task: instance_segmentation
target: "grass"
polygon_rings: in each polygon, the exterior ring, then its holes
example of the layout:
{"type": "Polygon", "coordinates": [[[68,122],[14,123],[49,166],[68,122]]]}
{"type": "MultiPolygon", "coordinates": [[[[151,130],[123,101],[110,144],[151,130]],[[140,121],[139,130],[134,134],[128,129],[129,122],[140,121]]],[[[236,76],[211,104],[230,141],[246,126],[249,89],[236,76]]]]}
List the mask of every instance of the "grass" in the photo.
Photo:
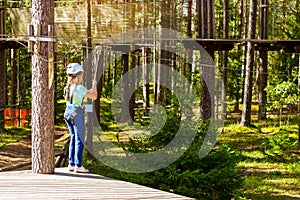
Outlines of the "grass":
{"type": "Polygon", "coordinates": [[[300,199],[300,154],[299,150],[296,150],[298,127],[297,119],[289,119],[288,125],[281,125],[275,119],[263,122],[254,122],[252,127],[241,127],[240,125],[232,123],[234,120],[229,119],[224,128],[224,133],[219,138],[219,142],[228,145],[233,149],[240,152],[242,158],[237,167],[245,169],[245,180],[242,187],[239,191],[239,199],[264,200],[279,200],[300,199]]]}
{"type": "MultiPolygon", "coordinates": [[[[6,144],[13,143],[20,141],[21,139],[31,137],[31,130],[30,128],[22,127],[6,127],[4,130],[0,131],[0,148],[4,147],[6,144]]],[[[63,146],[65,141],[68,136],[68,134],[66,134],[56,142],[54,148],[56,152],[60,151],[63,146]]],[[[64,130],[66,128],[62,126],[55,126],[56,129],[60,129],[64,130]]]]}
{"type": "MultiPolygon", "coordinates": [[[[251,127],[243,127],[239,125],[239,115],[232,115],[226,120],[223,133],[218,138],[218,142],[222,144],[226,144],[233,150],[240,153],[241,160],[236,167],[245,170],[245,179],[241,188],[239,189],[235,199],[246,200],[291,200],[300,199],[300,154],[299,150],[295,150],[295,146],[298,138],[298,118],[293,116],[281,117],[273,116],[268,120],[260,122],[254,120],[251,127]]],[[[122,180],[127,180],[132,176],[130,181],[140,183],[144,180],[135,180],[137,177],[129,173],[121,173],[120,171],[112,169],[97,161],[90,159],[85,159],[86,165],[93,168],[92,171],[106,176],[122,180]]],[[[101,139],[116,142],[116,132],[119,132],[119,127],[113,123],[109,100],[105,100],[101,102],[103,106],[101,111],[106,113],[101,116],[101,127],[108,131],[101,139]]],[[[16,142],[22,138],[30,136],[30,129],[20,128],[8,128],[0,133],[0,148],[6,144],[16,142]]],[[[56,150],[60,148],[63,143],[60,143],[56,150]]],[[[120,152],[117,148],[112,151],[120,152]]]]}
{"type": "Polygon", "coordinates": [[[1,148],[5,145],[9,143],[13,143],[18,141],[22,139],[23,138],[29,137],[31,134],[31,133],[30,129],[26,128],[10,127],[2,131],[0,131],[0,148],[1,148]]]}

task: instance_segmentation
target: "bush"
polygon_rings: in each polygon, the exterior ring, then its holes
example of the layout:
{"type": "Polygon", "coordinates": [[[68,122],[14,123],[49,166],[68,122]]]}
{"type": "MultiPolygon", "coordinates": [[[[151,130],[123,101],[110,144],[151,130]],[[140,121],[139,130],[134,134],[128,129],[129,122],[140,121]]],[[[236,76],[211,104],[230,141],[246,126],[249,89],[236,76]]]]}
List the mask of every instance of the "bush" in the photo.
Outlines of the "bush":
{"type": "MultiPolygon", "coordinates": [[[[234,195],[236,190],[241,187],[243,180],[243,171],[237,169],[236,166],[239,161],[239,157],[238,154],[225,145],[221,145],[214,148],[207,156],[202,159],[199,158],[199,151],[205,134],[207,130],[207,125],[203,124],[200,128],[192,144],[183,155],[177,161],[162,169],[153,172],[142,174],[138,174],[128,177],[131,181],[166,191],[175,193],[199,199],[211,199],[215,200],[222,199],[222,200],[231,199],[234,195]]],[[[164,130],[161,136],[155,135],[162,141],[162,135],[174,135],[171,133],[167,134],[164,130]]],[[[137,149],[137,143],[130,143],[133,147],[126,147],[129,149],[137,149]]],[[[171,127],[171,125],[166,124],[167,127],[171,127]]],[[[155,139],[151,141],[153,146],[153,142],[155,139]]]]}
{"type": "MultiPolygon", "coordinates": [[[[196,135],[192,143],[181,157],[173,163],[162,169],[147,173],[128,173],[115,170],[103,165],[102,163],[98,163],[94,171],[98,171],[103,175],[147,186],[154,188],[187,196],[199,199],[206,199],[221,200],[231,199],[234,195],[236,190],[241,187],[243,180],[243,172],[235,167],[239,161],[239,155],[228,147],[224,145],[217,146],[204,158],[200,160],[199,153],[200,149],[208,129],[208,123],[202,123],[196,127],[192,127],[197,129],[196,135]]],[[[180,125],[178,112],[174,111],[168,111],[166,122],[160,132],[147,138],[139,137],[130,138],[125,142],[118,141],[117,145],[128,151],[135,152],[149,152],[157,150],[168,144],[176,134],[180,125]]],[[[181,138],[183,141],[185,138],[181,138]]]]}
{"type": "Polygon", "coordinates": [[[295,148],[298,142],[296,138],[293,138],[288,135],[288,134],[281,132],[279,132],[274,135],[275,136],[269,137],[268,142],[267,148],[265,152],[268,156],[278,158],[278,159],[289,158],[291,153],[291,150],[295,148]]]}
{"type": "Polygon", "coordinates": [[[241,187],[243,180],[243,172],[235,168],[238,161],[238,155],[226,146],[222,145],[214,149],[204,158],[200,159],[198,154],[201,146],[196,140],[194,143],[182,157],[174,163],[163,169],[149,174],[152,180],[152,184],[150,186],[188,196],[199,199],[211,199],[215,200],[220,199],[224,200],[227,199],[231,199],[237,189],[241,187]]]}

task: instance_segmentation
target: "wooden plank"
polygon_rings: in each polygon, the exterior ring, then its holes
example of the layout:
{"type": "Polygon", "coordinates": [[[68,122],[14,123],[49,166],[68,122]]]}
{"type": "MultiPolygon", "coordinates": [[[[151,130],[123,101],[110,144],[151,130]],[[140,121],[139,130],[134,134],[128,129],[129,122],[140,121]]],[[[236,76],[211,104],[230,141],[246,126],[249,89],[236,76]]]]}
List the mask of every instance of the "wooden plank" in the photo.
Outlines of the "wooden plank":
{"type": "Polygon", "coordinates": [[[107,199],[105,200],[114,199],[123,199],[121,200],[130,199],[168,199],[187,200],[193,198],[186,197],[179,195],[127,182],[108,178],[103,176],[92,174],[81,174],[67,171],[67,168],[55,168],[55,174],[37,174],[33,173],[29,170],[9,172],[0,172],[0,179],[0,199],[58,199],[62,200],[67,199],[107,199]]]}

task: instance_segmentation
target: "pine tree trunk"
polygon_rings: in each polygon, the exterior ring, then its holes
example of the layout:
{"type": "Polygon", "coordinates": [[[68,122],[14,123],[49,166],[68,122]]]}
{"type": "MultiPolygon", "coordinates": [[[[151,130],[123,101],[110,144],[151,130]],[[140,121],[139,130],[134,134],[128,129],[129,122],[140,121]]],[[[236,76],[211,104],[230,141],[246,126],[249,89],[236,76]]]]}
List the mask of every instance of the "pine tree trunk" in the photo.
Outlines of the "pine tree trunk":
{"type": "MultiPolygon", "coordinates": [[[[300,150],[300,119],[299,121],[300,115],[300,100],[298,100],[298,147],[300,150]]],[[[299,55],[299,59],[298,63],[299,61],[298,68],[298,96],[300,96],[300,57],[299,55]]]]}
{"type": "Polygon", "coordinates": [[[192,0],[188,0],[188,11],[187,15],[188,15],[187,19],[188,17],[187,22],[187,37],[188,35],[191,39],[192,37],[192,2],[193,4],[192,0]]]}
{"type": "MultiPolygon", "coordinates": [[[[92,66],[93,60],[91,56],[92,52],[92,40],[91,21],[91,0],[86,0],[86,38],[87,36],[86,45],[86,57],[88,60],[87,65],[85,70],[86,82],[86,86],[88,89],[92,87],[93,75],[92,66]]],[[[87,127],[86,140],[86,146],[87,146],[89,150],[88,154],[90,157],[92,153],[93,155],[93,141],[92,143],[93,137],[93,116],[92,112],[87,112],[87,118],[86,123],[87,127]]],[[[87,104],[91,104],[93,103],[91,99],[87,99],[87,104]]]]}
{"type": "MultiPolygon", "coordinates": [[[[0,51],[0,130],[3,130],[4,128],[5,123],[4,122],[4,108],[6,104],[6,89],[5,85],[6,81],[6,75],[5,77],[6,71],[6,62],[5,49],[1,48],[0,51]]],[[[0,34],[5,34],[6,31],[5,26],[6,17],[5,16],[5,10],[1,10],[0,15],[0,34]]],[[[6,4],[6,1],[2,1],[1,3],[0,1],[0,6],[4,8],[6,4]]],[[[0,36],[0,38],[3,37],[5,36],[0,36]]]]}
{"type": "MultiPolygon", "coordinates": [[[[228,58],[228,51],[223,51],[222,70],[222,76],[224,88],[223,86],[222,91],[222,112],[225,117],[226,115],[226,96],[227,76],[228,58]]],[[[229,4],[229,0],[224,0],[224,7],[223,21],[223,37],[224,39],[228,39],[229,25],[228,8],[229,4]]]]}
{"type": "MultiPolygon", "coordinates": [[[[130,70],[134,69],[137,65],[136,63],[137,61],[136,57],[137,55],[134,51],[134,44],[131,44],[131,50],[132,50],[130,54],[129,60],[130,64],[130,70]]],[[[130,97],[129,100],[129,113],[132,120],[134,121],[135,109],[134,111],[135,97],[135,93],[133,92],[130,97]]],[[[131,73],[129,77],[130,78],[129,85],[129,91],[133,91],[136,89],[134,89],[136,84],[137,78],[138,78],[136,74],[132,73],[131,73]]]]}
{"type": "MultiPolygon", "coordinates": [[[[246,66],[245,83],[244,90],[243,107],[241,123],[242,126],[249,126],[251,123],[251,111],[252,97],[253,77],[254,59],[254,55],[255,45],[253,42],[249,41],[248,43],[247,41],[247,47],[246,66]]],[[[251,0],[250,3],[250,25],[248,33],[248,38],[250,39],[254,39],[255,37],[256,21],[256,14],[257,0],[251,0]]]]}
{"type": "MultiPolygon", "coordinates": [[[[134,51],[135,47],[135,45],[133,41],[130,45],[131,46],[130,49],[131,50],[130,55],[130,69],[132,69],[136,67],[137,65],[137,52],[134,51]]],[[[134,121],[135,109],[134,111],[135,97],[135,93],[132,93],[129,100],[129,112],[130,116],[132,119],[132,121],[134,121]]],[[[129,11],[130,15],[130,25],[128,25],[134,29],[135,27],[135,20],[136,6],[137,5],[133,4],[132,9],[129,11]]],[[[130,79],[130,83],[129,85],[130,91],[134,91],[135,86],[137,81],[137,75],[132,73],[131,74],[130,79]]],[[[132,0],[130,1],[134,2],[132,0]]]]}
{"type": "MultiPolygon", "coordinates": [[[[268,74],[267,76],[268,68],[268,51],[263,49],[259,51],[260,60],[259,77],[259,92],[258,105],[259,103],[258,118],[260,120],[265,120],[267,116],[266,113],[267,95],[267,91],[266,93],[265,89],[267,85],[268,74]]],[[[267,39],[268,37],[268,0],[261,0],[260,24],[260,38],[263,39],[267,39]]]]}
{"type": "Polygon", "coordinates": [[[17,91],[17,64],[16,66],[17,52],[16,54],[17,50],[16,49],[12,49],[11,52],[11,80],[10,97],[10,105],[16,105],[17,91]]]}
{"type": "MultiPolygon", "coordinates": [[[[156,102],[158,103],[162,102],[165,105],[169,103],[165,102],[166,100],[167,102],[166,96],[166,92],[167,92],[165,87],[162,87],[162,83],[165,81],[169,81],[169,80],[166,73],[164,73],[164,71],[161,66],[169,66],[169,52],[165,49],[170,45],[170,41],[164,40],[166,38],[163,38],[163,40],[159,44],[158,53],[158,57],[157,76],[156,93],[155,98],[156,96],[156,102]]],[[[160,25],[162,29],[163,28],[170,29],[171,27],[171,19],[170,17],[171,13],[170,9],[171,5],[171,0],[162,0],[160,11],[161,19],[160,25]]],[[[162,38],[160,35],[159,38],[162,38]]]]}
{"type": "MultiPolygon", "coordinates": [[[[240,16],[240,27],[241,27],[239,35],[241,35],[243,39],[245,39],[247,38],[247,34],[249,18],[247,17],[248,9],[247,10],[248,5],[248,1],[246,0],[241,0],[241,12],[242,12],[240,16]]],[[[241,77],[243,81],[245,78],[245,70],[246,62],[247,46],[242,46],[243,56],[242,55],[242,59],[243,65],[242,63],[241,77]]],[[[234,110],[237,112],[239,112],[239,102],[241,97],[241,99],[243,103],[244,94],[244,90],[243,88],[242,91],[241,96],[239,96],[239,93],[237,89],[237,92],[235,106],[234,110]]],[[[240,82],[238,78],[237,83],[237,85],[240,85],[240,82]]],[[[238,51],[239,53],[240,46],[238,46],[238,51]]],[[[242,87],[244,88],[244,83],[243,83],[242,87]]]]}
{"type": "MultiPolygon", "coordinates": [[[[142,54],[143,60],[143,90],[144,104],[144,108],[149,108],[150,106],[150,84],[149,86],[150,78],[150,71],[149,71],[147,66],[151,61],[150,57],[151,55],[151,49],[144,46],[142,54]]],[[[146,113],[148,111],[147,109],[146,113]]]]}
{"type": "Polygon", "coordinates": [[[5,123],[4,122],[4,117],[5,99],[5,81],[6,83],[5,74],[6,68],[5,59],[6,61],[5,53],[5,49],[0,49],[0,130],[3,130],[4,128],[5,123]]]}
{"type": "MultiPolygon", "coordinates": [[[[202,92],[200,109],[201,115],[204,120],[208,120],[210,118],[214,117],[214,95],[212,90],[208,87],[214,84],[214,69],[210,67],[205,66],[201,66],[201,78],[200,76],[201,94],[202,92]]],[[[212,39],[215,38],[215,34],[214,13],[214,0],[199,0],[197,5],[198,19],[198,38],[212,39]]],[[[210,58],[214,59],[214,51],[207,49],[210,58]]],[[[211,60],[208,58],[204,58],[202,59],[211,60]]],[[[209,61],[204,63],[210,63],[209,61]]]]}
{"type": "MultiPolygon", "coordinates": [[[[32,171],[35,173],[41,173],[45,174],[54,173],[55,166],[54,143],[54,118],[53,85],[49,90],[48,81],[48,42],[36,42],[34,46],[34,52],[32,55],[32,123],[32,171]]],[[[32,23],[34,31],[34,35],[48,36],[48,25],[54,25],[54,1],[50,0],[46,1],[42,0],[37,0],[32,2],[32,23]]]]}
{"type": "Polygon", "coordinates": [[[122,60],[122,73],[121,92],[121,112],[120,119],[119,123],[130,123],[131,122],[129,112],[129,107],[128,105],[130,100],[129,91],[129,83],[130,81],[128,76],[125,76],[125,75],[129,70],[129,55],[127,54],[122,54],[121,58],[122,60]]]}
{"type": "MultiPolygon", "coordinates": [[[[104,63],[105,57],[105,50],[102,49],[97,52],[96,60],[97,59],[96,63],[97,63],[95,74],[97,82],[98,80],[97,87],[98,95],[96,100],[94,101],[94,105],[96,117],[93,121],[94,125],[96,125],[100,123],[100,101],[103,88],[105,83],[104,82],[104,71],[103,66],[107,65],[104,63]]],[[[110,83],[110,67],[111,69],[110,63],[110,59],[107,63],[108,67],[108,74],[107,83],[105,84],[109,85],[110,83]]],[[[109,53],[109,60],[111,55],[109,53]]]]}

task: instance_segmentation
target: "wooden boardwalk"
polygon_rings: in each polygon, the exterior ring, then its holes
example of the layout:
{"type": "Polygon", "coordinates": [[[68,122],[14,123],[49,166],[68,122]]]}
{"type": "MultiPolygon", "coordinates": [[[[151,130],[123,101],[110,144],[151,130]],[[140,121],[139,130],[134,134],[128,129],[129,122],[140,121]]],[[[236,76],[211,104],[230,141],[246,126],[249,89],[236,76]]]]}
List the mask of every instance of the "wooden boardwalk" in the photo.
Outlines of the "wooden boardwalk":
{"type": "Polygon", "coordinates": [[[11,199],[28,199],[32,200],[37,199],[53,199],[57,200],[72,199],[103,199],[107,200],[112,199],[116,200],[135,199],[164,199],[168,200],[172,199],[179,200],[193,199],[190,198],[163,191],[123,181],[107,178],[99,175],[91,174],[81,174],[67,171],[67,168],[55,168],[55,174],[36,174],[31,172],[31,170],[4,172],[0,172],[0,199],[6,200],[11,199]]]}

